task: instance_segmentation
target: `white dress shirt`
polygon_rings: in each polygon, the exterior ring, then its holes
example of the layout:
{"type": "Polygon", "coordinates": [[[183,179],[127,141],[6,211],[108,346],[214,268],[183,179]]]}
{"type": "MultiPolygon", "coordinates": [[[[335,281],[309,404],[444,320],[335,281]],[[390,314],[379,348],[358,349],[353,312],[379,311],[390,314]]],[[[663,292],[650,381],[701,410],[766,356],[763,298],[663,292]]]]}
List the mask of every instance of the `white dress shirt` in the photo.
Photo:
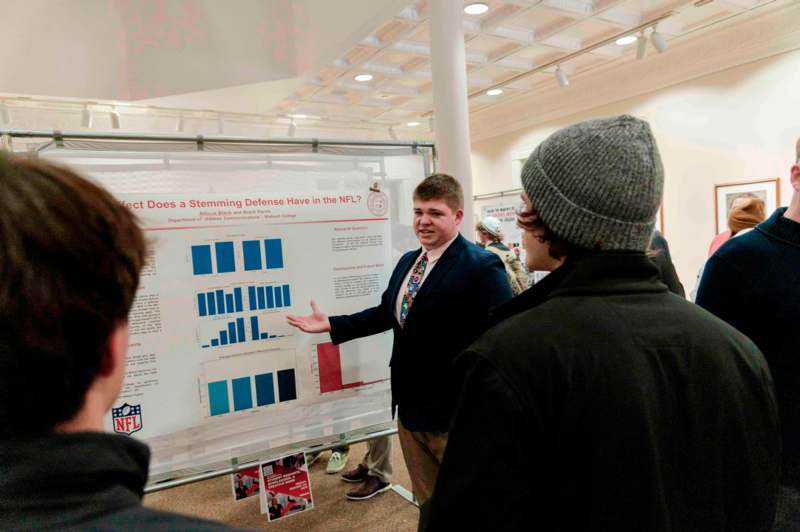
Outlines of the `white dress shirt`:
{"type": "MultiPolygon", "coordinates": [[[[427,251],[428,263],[421,279],[419,289],[435,266],[439,259],[446,250],[459,235],[457,232],[454,237],[444,244],[436,248],[427,251]]],[[[411,275],[425,251],[424,250],[409,270],[400,286],[397,297],[395,307],[395,316],[399,323],[402,302],[408,290],[408,282],[411,275]]]]}

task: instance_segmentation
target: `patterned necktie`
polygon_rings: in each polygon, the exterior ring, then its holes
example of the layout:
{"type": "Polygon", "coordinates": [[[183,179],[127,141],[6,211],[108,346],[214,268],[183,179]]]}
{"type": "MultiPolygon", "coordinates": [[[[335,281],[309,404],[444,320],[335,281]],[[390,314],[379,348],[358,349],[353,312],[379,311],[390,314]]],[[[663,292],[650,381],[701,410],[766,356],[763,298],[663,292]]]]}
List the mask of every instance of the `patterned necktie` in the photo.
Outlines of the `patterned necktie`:
{"type": "Polygon", "coordinates": [[[416,264],[409,278],[406,291],[403,297],[401,305],[399,320],[401,327],[405,321],[414,298],[420,287],[424,273],[428,263],[428,259],[427,252],[425,252],[416,264]]]}

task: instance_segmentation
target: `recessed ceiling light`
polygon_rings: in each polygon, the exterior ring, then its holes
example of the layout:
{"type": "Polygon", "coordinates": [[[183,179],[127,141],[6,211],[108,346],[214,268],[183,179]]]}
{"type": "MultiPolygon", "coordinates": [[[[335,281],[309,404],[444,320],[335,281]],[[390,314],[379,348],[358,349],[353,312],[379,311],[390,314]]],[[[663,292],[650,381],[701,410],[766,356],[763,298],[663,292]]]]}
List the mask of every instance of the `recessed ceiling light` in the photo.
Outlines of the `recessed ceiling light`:
{"type": "Polygon", "coordinates": [[[374,77],[370,74],[359,74],[354,77],[355,81],[362,82],[367,82],[372,80],[373,78],[374,77]]]}
{"type": "Polygon", "coordinates": [[[416,127],[420,125],[420,122],[414,121],[410,122],[407,122],[407,126],[412,127],[416,127]]]}
{"type": "Polygon", "coordinates": [[[626,46],[634,43],[637,42],[638,38],[637,37],[633,35],[628,35],[630,36],[625,36],[620,38],[616,40],[616,44],[620,46],[626,46]]]}
{"type": "Polygon", "coordinates": [[[299,119],[304,119],[308,118],[308,115],[304,114],[290,114],[289,117],[299,119]]]}
{"type": "Polygon", "coordinates": [[[496,89],[491,89],[485,92],[489,96],[495,96],[499,95],[503,93],[503,90],[499,88],[494,88],[496,89]]]}
{"type": "Polygon", "coordinates": [[[464,7],[464,12],[469,15],[480,15],[485,13],[489,10],[489,6],[482,2],[475,2],[468,5],[464,7]]]}

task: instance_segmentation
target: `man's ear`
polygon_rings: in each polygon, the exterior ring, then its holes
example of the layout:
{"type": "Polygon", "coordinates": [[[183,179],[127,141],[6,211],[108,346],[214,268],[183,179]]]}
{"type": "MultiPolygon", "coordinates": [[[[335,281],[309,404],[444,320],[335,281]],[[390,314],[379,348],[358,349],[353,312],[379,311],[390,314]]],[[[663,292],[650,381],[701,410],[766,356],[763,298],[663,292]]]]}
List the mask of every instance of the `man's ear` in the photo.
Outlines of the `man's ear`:
{"type": "Polygon", "coordinates": [[[458,209],[455,214],[456,222],[456,223],[460,223],[462,221],[464,214],[464,213],[463,209],[458,209]]]}
{"type": "Polygon", "coordinates": [[[121,322],[116,325],[108,339],[106,348],[102,360],[100,370],[100,375],[107,377],[120,370],[124,371],[126,363],[128,344],[128,326],[127,322],[121,322]]]}
{"type": "Polygon", "coordinates": [[[800,166],[796,165],[791,166],[790,175],[791,185],[795,191],[800,191],[800,166]]]}

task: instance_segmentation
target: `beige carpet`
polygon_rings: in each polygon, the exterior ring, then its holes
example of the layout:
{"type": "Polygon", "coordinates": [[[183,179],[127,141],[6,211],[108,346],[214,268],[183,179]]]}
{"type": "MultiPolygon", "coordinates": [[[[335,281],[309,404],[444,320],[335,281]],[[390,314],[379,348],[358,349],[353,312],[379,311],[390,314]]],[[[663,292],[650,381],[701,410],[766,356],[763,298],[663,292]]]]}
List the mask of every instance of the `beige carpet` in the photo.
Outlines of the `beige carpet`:
{"type": "MultiPolygon", "coordinates": [[[[343,494],[353,485],[342,482],[337,475],[326,475],[325,468],[330,452],[325,452],[311,468],[311,481],[315,507],[309,511],[268,524],[266,515],[260,515],[258,498],[254,497],[238,502],[233,501],[230,475],[151,494],[145,497],[145,505],[157,509],[179,512],[209,519],[217,520],[236,527],[282,531],[307,531],[311,530],[338,531],[348,531],[403,532],[416,530],[419,514],[418,509],[392,491],[385,492],[365,501],[348,501],[343,494]]],[[[410,484],[397,437],[392,436],[392,461],[395,482],[410,490],[410,484]]],[[[366,443],[351,446],[347,470],[356,465],[366,451],[366,443]]]]}

